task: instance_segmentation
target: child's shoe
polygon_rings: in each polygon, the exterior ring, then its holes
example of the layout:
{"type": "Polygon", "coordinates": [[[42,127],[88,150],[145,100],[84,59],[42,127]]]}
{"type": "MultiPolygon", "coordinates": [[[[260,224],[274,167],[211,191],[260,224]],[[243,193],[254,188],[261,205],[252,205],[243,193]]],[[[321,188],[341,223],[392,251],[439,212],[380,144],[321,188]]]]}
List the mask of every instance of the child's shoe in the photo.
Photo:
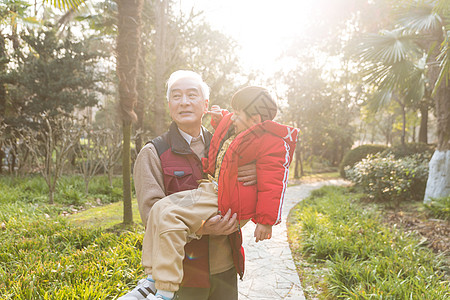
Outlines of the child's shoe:
{"type": "Polygon", "coordinates": [[[155,287],[154,282],[153,282],[147,278],[140,280],[135,288],[131,291],[123,296],[120,297],[116,300],[142,300],[147,299],[148,295],[154,296],[154,295],[156,291],[155,287]]]}
{"type": "Polygon", "coordinates": [[[147,296],[146,300],[171,300],[174,298],[172,297],[173,298],[166,297],[158,293],[156,293],[156,295],[151,294],[147,296]]]}

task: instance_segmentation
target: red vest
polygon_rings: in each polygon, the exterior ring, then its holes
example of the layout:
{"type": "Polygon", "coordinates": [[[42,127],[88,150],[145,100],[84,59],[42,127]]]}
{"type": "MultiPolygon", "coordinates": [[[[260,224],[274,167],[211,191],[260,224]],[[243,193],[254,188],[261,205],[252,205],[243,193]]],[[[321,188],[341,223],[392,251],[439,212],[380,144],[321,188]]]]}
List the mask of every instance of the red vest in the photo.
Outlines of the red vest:
{"type": "MultiPolygon", "coordinates": [[[[189,146],[179,132],[177,125],[173,122],[167,132],[151,141],[154,145],[158,153],[161,163],[164,179],[164,184],[166,195],[181,191],[194,189],[198,187],[198,180],[203,178],[202,164],[197,155],[193,153],[189,146]]],[[[209,275],[209,237],[205,236],[198,240],[193,240],[185,245],[185,256],[183,263],[184,277],[181,286],[203,288],[210,288],[209,275]]],[[[237,233],[230,235],[234,263],[241,277],[242,277],[244,268],[244,262],[241,231],[237,233]]],[[[208,131],[204,131],[205,145],[208,150],[212,135],[208,131]]]]}

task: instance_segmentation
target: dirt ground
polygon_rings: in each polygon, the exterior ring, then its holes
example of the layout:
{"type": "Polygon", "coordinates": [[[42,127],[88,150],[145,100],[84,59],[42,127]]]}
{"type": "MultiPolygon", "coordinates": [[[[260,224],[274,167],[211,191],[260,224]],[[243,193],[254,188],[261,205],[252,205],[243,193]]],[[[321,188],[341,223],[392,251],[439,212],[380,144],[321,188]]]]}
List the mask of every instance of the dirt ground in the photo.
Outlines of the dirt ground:
{"type": "Polygon", "coordinates": [[[386,222],[392,226],[396,225],[401,227],[407,232],[414,232],[420,235],[423,243],[435,252],[449,256],[450,254],[450,222],[443,220],[427,218],[426,214],[417,209],[415,206],[406,206],[397,211],[387,211],[385,217],[386,222]]]}

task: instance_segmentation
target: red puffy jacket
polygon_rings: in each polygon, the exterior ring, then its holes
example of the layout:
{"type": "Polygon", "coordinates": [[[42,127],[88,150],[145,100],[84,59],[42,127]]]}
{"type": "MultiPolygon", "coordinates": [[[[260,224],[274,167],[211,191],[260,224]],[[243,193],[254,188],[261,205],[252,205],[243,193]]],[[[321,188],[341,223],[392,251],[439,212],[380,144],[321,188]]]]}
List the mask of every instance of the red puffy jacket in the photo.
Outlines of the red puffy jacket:
{"type": "MultiPolygon", "coordinates": [[[[218,204],[220,212],[225,213],[231,208],[232,213],[237,213],[239,220],[253,219],[255,223],[270,225],[278,224],[281,220],[281,213],[284,196],[286,190],[290,164],[293,156],[297,140],[298,129],[271,121],[264,121],[237,135],[225,153],[219,175],[218,204]],[[257,177],[257,185],[245,186],[237,180],[237,167],[256,161],[257,177]]],[[[224,111],[224,116],[218,125],[211,141],[208,157],[203,159],[204,171],[212,175],[214,174],[217,155],[223,143],[234,131],[231,119],[232,114],[224,111]]]]}

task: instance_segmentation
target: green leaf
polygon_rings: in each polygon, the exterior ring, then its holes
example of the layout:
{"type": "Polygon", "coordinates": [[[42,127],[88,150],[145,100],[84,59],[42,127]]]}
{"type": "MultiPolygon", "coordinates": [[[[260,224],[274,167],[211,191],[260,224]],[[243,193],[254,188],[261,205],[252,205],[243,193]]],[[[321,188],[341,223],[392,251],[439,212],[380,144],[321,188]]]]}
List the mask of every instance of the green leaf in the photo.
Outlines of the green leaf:
{"type": "Polygon", "coordinates": [[[85,0],[45,0],[43,1],[49,3],[53,6],[59,9],[64,10],[72,9],[77,10],[84,2],[85,4],[85,0]]]}

